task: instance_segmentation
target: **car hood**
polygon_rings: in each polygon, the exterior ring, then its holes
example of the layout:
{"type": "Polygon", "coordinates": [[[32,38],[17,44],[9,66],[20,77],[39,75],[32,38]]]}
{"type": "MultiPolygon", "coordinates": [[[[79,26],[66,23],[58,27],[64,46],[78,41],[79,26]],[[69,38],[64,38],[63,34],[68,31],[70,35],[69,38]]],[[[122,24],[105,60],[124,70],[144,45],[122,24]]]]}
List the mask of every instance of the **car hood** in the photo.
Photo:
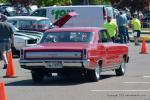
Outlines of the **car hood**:
{"type": "Polygon", "coordinates": [[[16,31],[14,35],[16,37],[21,38],[26,40],[27,39],[40,39],[42,37],[43,33],[36,32],[30,31],[16,31]]]}
{"type": "Polygon", "coordinates": [[[71,12],[67,13],[67,14],[63,16],[55,22],[52,24],[59,27],[61,27],[73,17],[79,15],[75,12],[71,12]]]}
{"type": "Polygon", "coordinates": [[[93,46],[87,43],[81,43],[83,44],[79,43],[47,43],[43,44],[38,44],[34,46],[30,47],[25,47],[24,50],[28,50],[31,51],[29,50],[33,51],[31,50],[35,51],[33,50],[38,51],[42,50],[40,51],[47,50],[82,50],[86,48],[93,48],[93,46]]]}

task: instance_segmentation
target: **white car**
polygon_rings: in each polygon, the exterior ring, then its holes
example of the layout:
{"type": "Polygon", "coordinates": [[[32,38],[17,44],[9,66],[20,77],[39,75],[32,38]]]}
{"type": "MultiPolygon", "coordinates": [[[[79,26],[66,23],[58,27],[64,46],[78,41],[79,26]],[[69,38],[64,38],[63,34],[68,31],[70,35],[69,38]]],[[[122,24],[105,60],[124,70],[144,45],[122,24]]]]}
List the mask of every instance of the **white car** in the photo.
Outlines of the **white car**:
{"type": "Polygon", "coordinates": [[[17,29],[15,26],[11,25],[12,28],[14,32],[14,47],[12,48],[13,54],[18,54],[19,56],[19,51],[24,47],[28,46],[32,46],[38,43],[43,35],[43,33],[42,32],[32,31],[28,31],[22,30],[22,31],[17,29]]]}

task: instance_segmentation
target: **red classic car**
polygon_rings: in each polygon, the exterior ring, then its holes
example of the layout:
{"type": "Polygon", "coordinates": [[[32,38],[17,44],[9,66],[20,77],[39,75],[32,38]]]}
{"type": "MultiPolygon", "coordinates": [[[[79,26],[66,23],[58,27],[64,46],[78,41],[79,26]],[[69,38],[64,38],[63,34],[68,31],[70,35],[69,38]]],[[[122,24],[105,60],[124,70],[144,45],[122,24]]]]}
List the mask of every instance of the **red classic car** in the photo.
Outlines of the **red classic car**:
{"type": "Polygon", "coordinates": [[[101,78],[100,77],[102,71],[115,70],[117,76],[120,76],[125,74],[126,67],[126,63],[127,63],[129,58],[128,55],[128,47],[124,44],[115,43],[111,42],[111,41],[107,32],[106,29],[93,27],[76,27],[72,28],[56,28],[48,30],[44,35],[40,43],[32,47],[26,47],[21,50],[20,63],[20,64],[22,68],[31,70],[33,82],[41,82],[44,78],[44,76],[52,76],[52,73],[57,73],[57,75],[64,76],[69,76],[73,74],[76,74],[83,75],[88,79],[91,81],[97,81],[101,78]]]}

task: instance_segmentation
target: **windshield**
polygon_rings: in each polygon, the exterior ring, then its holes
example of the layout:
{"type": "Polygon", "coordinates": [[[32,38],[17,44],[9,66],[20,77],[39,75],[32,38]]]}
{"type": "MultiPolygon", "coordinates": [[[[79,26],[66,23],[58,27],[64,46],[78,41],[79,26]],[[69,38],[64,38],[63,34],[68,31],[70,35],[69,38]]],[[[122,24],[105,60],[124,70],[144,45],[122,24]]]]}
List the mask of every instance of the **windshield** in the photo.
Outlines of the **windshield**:
{"type": "Polygon", "coordinates": [[[17,20],[9,20],[7,21],[11,23],[19,29],[21,30],[28,29],[46,29],[50,28],[50,27],[52,23],[48,20],[42,20],[38,21],[34,20],[18,20],[18,22],[17,24],[17,20]]]}
{"type": "Polygon", "coordinates": [[[45,33],[42,39],[41,38],[41,43],[45,43],[54,42],[58,43],[61,42],[90,42],[92,39],[92,33],[90,32],[51,32],[49,33],[45,33]]]}

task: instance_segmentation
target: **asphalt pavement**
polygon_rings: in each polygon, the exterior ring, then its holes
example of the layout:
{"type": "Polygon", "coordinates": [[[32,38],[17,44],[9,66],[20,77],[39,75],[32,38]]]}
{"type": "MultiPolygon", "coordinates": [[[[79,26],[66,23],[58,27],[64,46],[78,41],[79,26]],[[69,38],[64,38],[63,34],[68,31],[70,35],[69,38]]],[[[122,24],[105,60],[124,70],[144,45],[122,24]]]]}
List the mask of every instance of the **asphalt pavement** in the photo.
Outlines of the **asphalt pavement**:
{"type": "Polygon", "coordinates": [[[129,52],[130,60],[128,64],[127,63],[127,68],[125,76],[123,76],[119,77],[115,76],[115,71],[103,72],[101,78],[98,82],[88,82],[85,80],[81,78],[77,78],[75,77],[67,79],[63,77],[60,77],[54,76],[50,78],[45,79],[43,83],[36,84],[32,82],[30,72],[31,71],[20,68],[18,61],[18,57],[13,59],[17,78],[4,78],[2,77],[6,75],[6,70],[2,69],[3,65],[1,61],[0,64],[0,82],[5,82],[6,93],[7,97],[8,100],[150,100],[150,43],[147,43],[148,53],[149,54],[141,54],[139,53],[141,48],[141,46],[134,46],[134,43],[130,43],[126,45],[130,46],[129,47],[129,52]]]}

